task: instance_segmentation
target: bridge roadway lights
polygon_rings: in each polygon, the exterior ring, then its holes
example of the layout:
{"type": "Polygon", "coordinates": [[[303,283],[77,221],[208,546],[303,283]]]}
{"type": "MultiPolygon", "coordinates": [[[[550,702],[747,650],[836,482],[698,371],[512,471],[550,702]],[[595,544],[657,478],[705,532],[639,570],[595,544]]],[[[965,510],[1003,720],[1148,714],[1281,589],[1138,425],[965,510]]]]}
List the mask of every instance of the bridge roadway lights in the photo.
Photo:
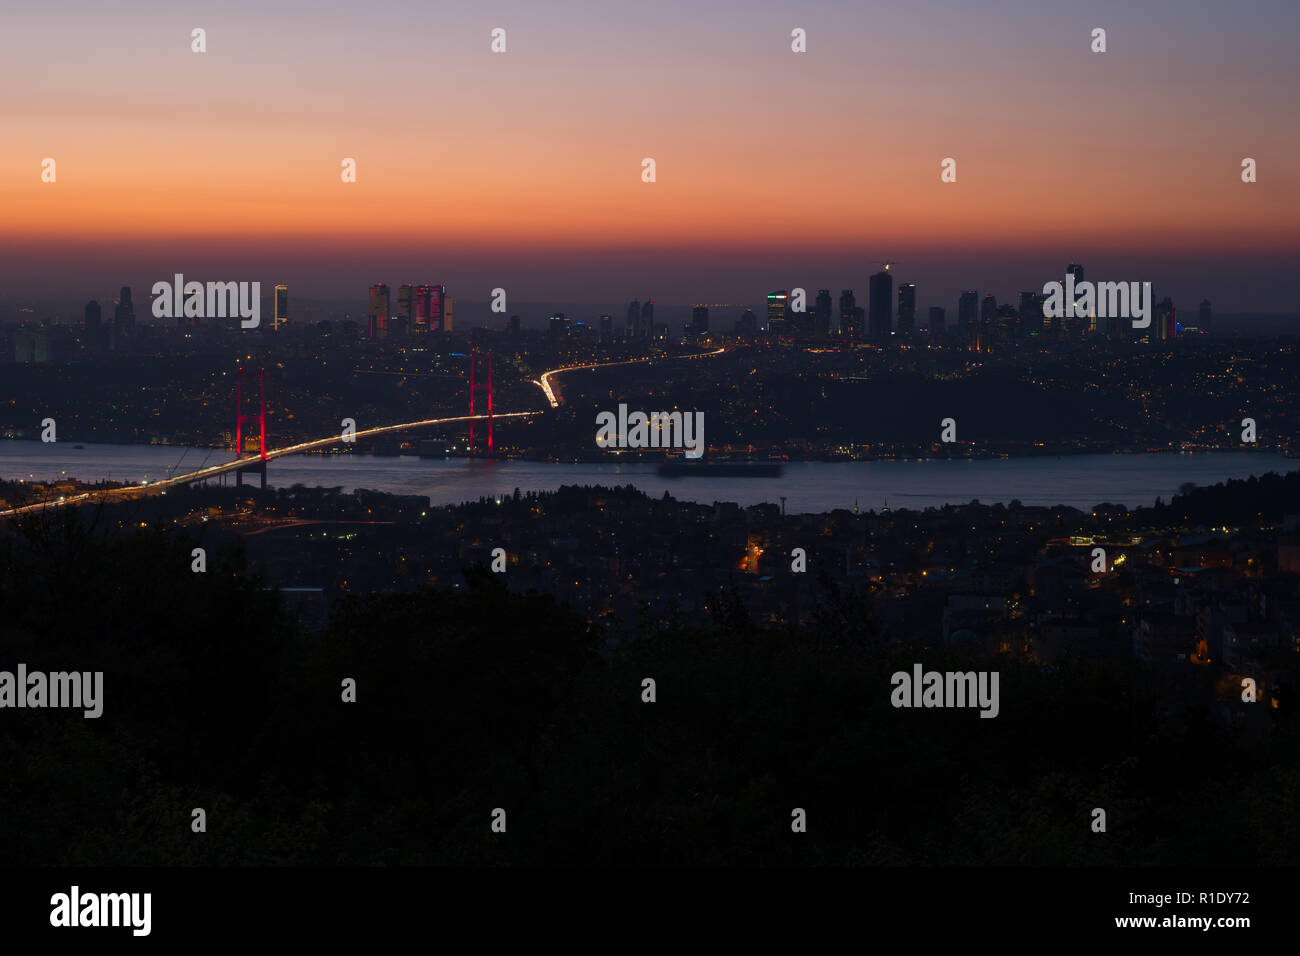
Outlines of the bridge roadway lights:
{"type": "Polygon", "coordinates": [[[251,459],[248,466],[239,468],[235,472],[237,489],[243,487],[243,478],[246,472],[257,472],[260,476],[260,490],[266,490],[266,467],[267,461],[264,459],[251,459]]]}

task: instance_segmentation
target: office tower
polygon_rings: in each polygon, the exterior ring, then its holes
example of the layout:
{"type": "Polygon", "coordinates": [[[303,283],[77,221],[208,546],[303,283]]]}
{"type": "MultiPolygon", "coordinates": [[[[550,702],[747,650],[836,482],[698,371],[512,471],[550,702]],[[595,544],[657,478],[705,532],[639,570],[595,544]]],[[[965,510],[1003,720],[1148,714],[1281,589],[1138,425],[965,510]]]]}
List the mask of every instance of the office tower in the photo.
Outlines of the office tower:
{"type": "Polygon", "coordinates": [[[288,309],[288,292],[287,285],[279,284],[274,287],[273,331],[277,331],[282,324],[288,321],[289,316],[288,309]]]}
{"type": "Polygon", "coordinates": [[[519,315],[511,315],[509,322],[509,332],[512,337],[516,337],[520,334],[521,324],[519,315]]]}
{"type": "Polygon", "coordinates": [[[871,276],[869,283],[868,321],[870,341],[883,345],[889,341],[892,330],[892,310],[893,288],[892,275],[887,264],[882,271],[871,276]]]}
{"type": "Polygon", "coordinates": [[[413,284],[407,283],[399,287],[396,312],[393,318],[393,325],[398,334],[409,335],[414,332],[413,309],[414,288],[413,284]]]}
{"type": "Polygon", "coordinates": [[[88,337],[93,339],[98,337],[102,326],[102,312],[99,303],[91,299],[84,308],[83,317],[83,325],[88,337]]]}
{"type": "Polygon", "coordinates": [[[833,304],[832,296],[828,289],[820,289],[817,295],[814,313],[813,334],[818,338],[824,339],[829,336],[830,332],[833,304]]]}
{"type": "Polygon", "coordinates": [[[626,326],[628,335],[635,340],[641,338],[641,308],[639,300],[634,300],[629,305],[627,309],[627,319],[626,326]]]}
{"type": "Polygon", "coordinates": [[[121,287],[119,300],[114,310],[114,332],[129,332],[133,329],[135,322],[135,316],[133,307],[131,287],[121,287]]]}
{"type": "Polygon", "coordinates": [[[847,338],[856,338],[861,329],[854,330],[853,325],[856,303],[854,294],[852,290],[842,290],[839,299],[839,334],[847,338]]]}
{"type": "Polygon", "coordinates": [[[860,341],[864,339],[867,326],[866,323],[867,318],[865,309],[860,306],[855,306],[852,310],[850,318],[850,324],[853,340],[860,341]]]}
{"type": "Polygon", "coordinates": [[[601,314],[599,321],[599,338],[602,343],[607,343],[612,341],[613,337],[612,320],[612,316],[605,314],[601,314]]]}
{"type": "Polygon", "coordinates": [[[560,338],[567,334],[569,327],[569,323],[564,313],[557,312],[552,314],[548,320],[548,335],[553,338],[560,338]]]}
{"type": "Polygon", "coordinates": [[[735,330],[737,334],[751,336],[756,335],[758,330],[758,321],[755,313],[746,307],[741,317],[737,320],[735,330]]]}
{"type": "MultiPolygon", "coordinates": [[[[1080,334],[1089,326],[1089,319],[1085,317],[1081,318],[1075,315],[1074,302],[1063,303],[1065,313],[1063,326],[1068,334],[1080,334]]],[[[1066,274],[1074,276],[1074,286],[1076,290],[1084,279],[1084,270],[1081,264],[1070,263],[1066,268],[1066,274]]],[[[1076,302],[1082,295],[1077,290],[1074,297],[1076,302]]]]}
{"type": "Polygon", "coordinates": [[[390,291],[387,285],[380,283],[376,283],[369,288],[368,327],[368,335],[369,339],[386,338],[389,332],[390,304],[390,291]]]}
{"type": "Polygon", "coordinates": [[[1172,300],[1167,297],[1159,302],[1155,308],[1154,323],[1156,341],[1164,342],[1171,341],[1175,336],[1176,313],[1172,300]]]}
{"type": "Polygon", "coordinates": [[[706,335],[709,331],[709,309],[705,306],[695,306],[692,311],[692,317],[689,329],[690,335],[701,336],[706,335]]]}
{"type": "Polygon", "coordinates": [[[445,308],[446,290],[442,284],[428,285],[427,330],[432,333],[450,331],[446,326],[445,315],[445,308]]]}
{"type": "Polygon", "coordinates": [[[931,343],[938,343],[942,341],[945,336],[945,309],[941,307],[930,307],[928,324],[929,338],[931,343]]]}
{"type": "Polygon", "coordinates": [[[998,306],[996,298],[993,294],[989,293],[984,296],[980,304],[980,324],[983,329],[987,329],[991,326],[993,319],[997,312],[998,306]]]}
{"type": "Polygon", "coordinates": [[[1019,314],[1019,310],[1008,303],[998,307],[993,319],[993,338],[996,346],[1000,349],[1009,349],[1015,344],[1019,314]]]}
{"type": "Polygon", "coordinates": [[[914,283],[904,283],[899,285],[898,294],[898,310],[897,321],[899,338],[903,341],[909,341],[915,330],[916,298],[916,287],[914,283]]]}
{"type": "Polygon", "coordinates": [[[649,300],[641,307],[641,322],[642,336],[647,339],[652,337],[653,333],[654,319],[654,305],[653,300],[649,300]]]}
{"type": "Polygon", "coordinates": [[[978,350],[979,344],[980,323],[979,312],[979,297],[977,291],[964,291],[960,294],[957,317],[957,336],[966,336],[969,349],[978,350]]]}
{"type": "Polygon", "coordinates": [[[1202,334],[1209,334],[1211,329],[1212,319],[1212,310],[1211,303],[1207,300],[1202,300],[1199,306],[1198,327],[1198,331],[1202,334]]]}
{"type": "Polygon", "coordinates": [[[788,290],[777,290],[767,295],[767,326],[766,331],[771,335],[778,335],[787,334],[787,324],[788,290]]]}
{"type": "Polygon", "coordinates": [[[1022,335],[1037,335],[1042,331],[1043,317],[1040,309],[1036,314],[1035,309],[1037,304],[1036,293],[1032,291],[1020,291],[1019,299],[1018,319],[1022,335]]]}
{"type": "MultiPolygon", "coordinates": [[[[444,293],[442,295],[442,315],[440,324],[441,330],[446,333],[451,333],[454,329],[454,298],[444,293]]],[[[442,286],[438,286],[437,289],[442,289],[442,286]]]]}

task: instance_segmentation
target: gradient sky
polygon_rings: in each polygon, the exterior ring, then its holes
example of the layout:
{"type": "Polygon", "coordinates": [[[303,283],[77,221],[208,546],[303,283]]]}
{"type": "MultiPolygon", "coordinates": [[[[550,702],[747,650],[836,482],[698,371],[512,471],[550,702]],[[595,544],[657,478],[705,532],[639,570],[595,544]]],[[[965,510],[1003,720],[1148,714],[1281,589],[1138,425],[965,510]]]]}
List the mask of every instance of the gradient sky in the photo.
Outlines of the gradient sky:
{"type": "Polygon", "coordinates": [[[179,270],[196,279],[283,281],[308,298],[362,293],[369,282],[444,281],[459,299],[484,300],[500,285],[516,300],[756,302],[771,287],[865,287],[882,258],[898,259],[898,279],[918,282],[920,305],[953,305],[961,287],[993,291],[1002,299],[1061,276],[1066,261],[1083,261],[1090,279],[1150,280],[1185,308],[1207,295],[1224,311],[1292,311],[1300,228],[1300,126],[1296,119],[1300,3],[1098,0],[723,2],[716,0],[454,3],[335,0],[105,3],[44,1],[5,11],[0,46],[0,296],[90,294],[125,283],[144,287],[179,270]],[[1259,161],[1259,183],[1240,183],[1242,157],[1259,161]],[[341,158],[358,160],[358,184],[340,183],[341,158]],[[807,29],[809,53],[790,53],[791,28],[807,29]],[[489,53],[489,31],[507,29],[508,53],[489,53]],[[1107,28],[1108,53],[1088,51],[1094,26],[1107,28]],[[940,183],[939,161],[956,158],[958,183],[940,183]],[[209,52],[190,53],[190,30],[205,27],[209,52]],[[40,183],[40,161],[56,158],[58,183],[40,183]],[[641,183],[640,162],[655,157],[659,181],[641,183]]]}

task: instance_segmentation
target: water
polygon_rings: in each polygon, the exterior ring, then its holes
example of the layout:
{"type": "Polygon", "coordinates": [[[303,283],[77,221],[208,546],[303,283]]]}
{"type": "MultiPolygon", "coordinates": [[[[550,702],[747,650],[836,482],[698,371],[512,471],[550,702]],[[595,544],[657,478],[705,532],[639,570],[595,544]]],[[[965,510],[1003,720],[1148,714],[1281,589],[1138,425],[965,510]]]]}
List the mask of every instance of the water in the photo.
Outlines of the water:
{"type": "MultiPolygon", "coordinates": [[[[1020,501],[1027,505],[1070,505],[1084,510],[1104,501],[1134,507],[1153,504],[1158,495],[1167,501],[1185,481],[1205,486],[1229,479],[1300,469],[1300,462],[1273,453],[1212,453],[1089,455],[1014,459],[789,463],[780,478],[665,478],[656,474],[654,464],[590,464],[428,459],[363,455],[291,456],[268,463],[268,483],[279,488],[295,485],[372,489],[396,494],[428,496],[436,506],[525,491],[553,490],[564,484],[632,485],[658,498],[667,490],[674,498],[699,502],[778,503],[783,495],[789,513],[817,513],[857,505],[864,510],[919,508],[980,501],[986,503],[1020,501]]],[[[74,477],[84,480],[150,481],[230,459],[230,451],[169,446],[87,444],[80,450],[65,442],[0,441],[0,479],[49,480],[74,477]]]]}

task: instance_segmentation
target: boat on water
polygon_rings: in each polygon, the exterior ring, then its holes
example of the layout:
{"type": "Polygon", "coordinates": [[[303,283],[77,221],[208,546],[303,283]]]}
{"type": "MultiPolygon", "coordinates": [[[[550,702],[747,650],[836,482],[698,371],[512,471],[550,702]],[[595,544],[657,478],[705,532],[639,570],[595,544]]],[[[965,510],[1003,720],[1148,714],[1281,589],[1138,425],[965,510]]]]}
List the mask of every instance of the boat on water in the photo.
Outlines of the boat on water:
{"type": "Polygon", "coordinates": [[[784,469],[779,462],[717,461],[675,459],[659,463],[657,473],[664,477],[779,477],[784,469]]]}

